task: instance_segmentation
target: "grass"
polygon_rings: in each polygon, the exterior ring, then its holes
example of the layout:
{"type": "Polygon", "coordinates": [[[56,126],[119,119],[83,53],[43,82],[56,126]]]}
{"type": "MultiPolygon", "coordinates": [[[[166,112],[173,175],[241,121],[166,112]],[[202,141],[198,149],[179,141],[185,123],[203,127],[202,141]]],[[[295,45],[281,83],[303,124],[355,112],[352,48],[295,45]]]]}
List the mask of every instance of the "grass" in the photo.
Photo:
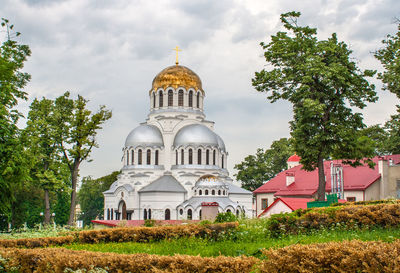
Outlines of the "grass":
{"type": "Polygon", "coordinates": [[[261,254],[260,250],[264,248],[279,248],[294,244],[306,244],[328,242],[358,239],[364,241],[382,241],[391,242],[396,239],[400,239],[400,227],[388,229],[386,228],[378,228],[367,230],[352,230],[350,231],[337,229],[333,230],[322,230],[311,234],[291,235],[278,238],[272,238],[256,236],[248,232],[252,230],[242,229],[241,234],[234,239],[228,238],[218,241],[211,241],[206,239],[190,238],[182,238],[174,240],[166,240],[158,242],[146,243],[137,243],[133,242],[117,243],[79,244],[64,246],[66,248],[77,250],[84,250],[104,252],[110,252],[130,254],[131,253],[145,253],[161,255],[170,255],[179,254],[207,256],[216,256],[220,255],[231,256],[238,256],[242,255],[253,256],[258,256],[261,254]]]}

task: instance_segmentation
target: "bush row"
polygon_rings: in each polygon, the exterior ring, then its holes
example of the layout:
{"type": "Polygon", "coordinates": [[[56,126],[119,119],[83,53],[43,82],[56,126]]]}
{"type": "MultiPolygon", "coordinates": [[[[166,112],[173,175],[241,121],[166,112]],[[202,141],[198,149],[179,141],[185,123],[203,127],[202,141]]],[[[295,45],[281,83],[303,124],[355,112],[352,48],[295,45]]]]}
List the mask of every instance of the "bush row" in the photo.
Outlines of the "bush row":
{"type": "Polygon", "coordinates": [[[77,240],[74,236],[69,235],[69,236],[52,237],[36,238],[12,239],[14,240],[5,239],[1,239],[0,242],[0,247],[4,247],[8,248],[15,247],[19,247],[34,248],[39,247],[60,246],[66,244],[70,244],[77,240]]]}
{"type": "Polygon", "coordinates": [[[140,242],[159,241],[165,239],[173,239],[183,237],[189,237],[216,238],[222,232],[232,230],[237,228],[238,224],[237,222],[231,223],[214,224],[200,225],[190,225],[168,226],[146,227],[122,228],[118,228],[98,230],[81,231],[79,234],[79,243],[116,242],[124,242],[129,241],[140,242]]]}
{"type": "Polygon", "coordinates": [[[250,272],[258,259],[251,257],[228,257],[222,256],[213,258],[211,257],[205,258],[198,256],[177,255],[173,256],[162,256],[146,254],[127,254],[103,253],[50,248],[44,249],[17,249],[13,248],[5,249],[0,249],[0,265],[8,272],[70,272],[76,270],[80,270],[84,272],[95,269],[103,269],[107,272],[212,272],[250,272]]]}
{"type": "Polygon", "coordinates": [[[364,242],[356,240],[352,241],[336,242],[318,244],[302,245],[298,244],[279,249],[264,250],[263,253],[266,257],[258,268],[260,272],[317,272],[368,272],[372,273],[379,272],[400,272],[400,239],[392,243],[380,242],[364,242]]]}
{"type": "Polygon", "coordinates": [[[359,205],[366,205],[385,204],[393,204],[400,203],[400,200],[398,199],[384,199],[382,200],[361,201],[352,202],[338,203],[334,203],[330,205],[332,206],[340,206],[359,205]]]}
{"type": "Polygon", "coordinates": [[[381,204],[365,206],[355,206],[333,207],[309,209],[301,211],[301,210],[288,214],[280,214],[272,215],[270,219],[267,222],[268,228],[272,236],[278,236],[282,234],[294,234],[323,228],[327,228],[339,226],[343,226],[349,228],[387,227],[391,227],[400,225],[400,203],[394,204],[381,204]]]}
{"type": "Polygon", "coordinates": [[[0,247],[23,247],[30,248],[56,246],[60,246],[66,244],[70,244],[74,242],[83,243],[114,242],[125,242],[129,241],[142,242],[157,241],[165,239],[172,239],[182,237],[189,237],[216,238],[223,232],[228,232],[236,229],[239,224],[235,222],[233,223],[198,225],[162,226],[152,227],[135,227],[115,228],[96,230],[82,231],[65,236],[56,237],[34,238],[7,240],[0,240],[0,247]]]}

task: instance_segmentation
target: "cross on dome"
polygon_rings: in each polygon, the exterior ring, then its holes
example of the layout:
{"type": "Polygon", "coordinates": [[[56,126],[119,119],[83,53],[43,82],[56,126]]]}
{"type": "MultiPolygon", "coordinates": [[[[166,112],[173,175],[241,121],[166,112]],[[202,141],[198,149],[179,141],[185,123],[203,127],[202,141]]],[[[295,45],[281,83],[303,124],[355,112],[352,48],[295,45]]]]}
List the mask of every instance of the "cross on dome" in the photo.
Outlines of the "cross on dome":
{"type": "Polygon", "coordinates": [[[183,50],[179,49],[179,47],[177,46],[173,49],[176,53],[176,60],[175,64],[178,65],[179,64],[178,59],[178,52],[183,50]]]}

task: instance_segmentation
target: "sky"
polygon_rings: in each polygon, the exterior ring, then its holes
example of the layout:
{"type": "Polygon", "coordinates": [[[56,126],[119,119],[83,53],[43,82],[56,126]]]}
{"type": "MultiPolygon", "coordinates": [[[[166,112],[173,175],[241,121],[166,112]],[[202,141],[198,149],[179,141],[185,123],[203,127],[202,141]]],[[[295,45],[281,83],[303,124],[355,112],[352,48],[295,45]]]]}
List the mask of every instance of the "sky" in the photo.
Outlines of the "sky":
{"type": "MultiPolygon", "coordinates": [[[[8,18],[16,31],[23,33],[18,38],[19,42],[30,45],[32,53],[23,69],[33,77],[25,89],[29,97],[28,102],[21,101],[18,107],[26,115],[32,99],[44,97],[54,99],[69,90],[75,98],[79,94],[90,100],[89,108],[94,111],[103,104],[114,113],[112,119],[106,122],[97,137],[99,147],[90,154],[92,161],[83,163],[80,172],[81,176],[101,177],[121,168],[122,149],[128,133],[146,119],[150,106],[148,94],[153,78],[164,68],[174,64],[176,55],[172,49],[178,46],[183,50],[179,58],[180,64],[188,67],[200,76],[206,94],[204,108],[207,120],[215,121],[215,130],[224,140],[229,153],[227,165],[231,175],[235,174],[234,165],[240,163],[247,155],[256,153],[257,148],[268,148],[273,141],[290,135],[288,122],[292,119],[291,105],[283,100],[271,104],[266,98],[266,94],[255,91],[251,84],[254,73],[266,67],[260,42],[269,42],[271,36],[283,29],[279,19],[280,14],[294,10],[303,13],[298,23],[318,28],[318,39],[326,39],[335,31],[340,41],[345,41],[353,52],[352,56],[361,69],[375,69],[381,72],[382,66],[371,54],[382,46],[381,41],[388,34],[394,34],[397,30],[394,18],[400,18],[400,1],[396,0],[267,0],[217,0],[138,1],[127,0],[0,0],[0,17],[8,18]]],[[[362,112],[367,125],[382,123],[389,119],[399,101],[394,95],[382,90],[380,82],[372,78],[370,82],[376,84],[379,101],[366,107],[362,112]]]]}

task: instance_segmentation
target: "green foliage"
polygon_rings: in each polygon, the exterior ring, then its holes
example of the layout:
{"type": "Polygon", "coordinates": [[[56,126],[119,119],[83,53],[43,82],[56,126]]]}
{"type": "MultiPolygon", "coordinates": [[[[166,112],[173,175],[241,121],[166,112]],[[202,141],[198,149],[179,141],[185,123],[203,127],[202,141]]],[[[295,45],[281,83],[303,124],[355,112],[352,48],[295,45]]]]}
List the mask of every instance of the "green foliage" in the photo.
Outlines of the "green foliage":
{"type": "Polygon", "coordinates": [[[216,223],[233,222],[237,221],[238,220],[237,218],[232,212],[228,211],[229,212],[222,213],[218,213],[214,222],[216,223]]]}
{"type": "Polygon", "coordinates": [[[270,148],[264,151],[263,149],[258,149],[255,155],[250,155],[245,158],[244,161],[234,166],[234,168],[239,172],[234,176],[242,182],[242,187],[248,190],[253,191],[278,174],[278,173],[287,168],[287,160],[294,152],[290,139],[282,138],[271,144],[270,148]]]}
{"type": "Polygon", "coordinates": [[[53,210],[55,214],[55,223],[58,225],[63,226],[67,224],[69,216],[70,200],[70,195],[69,191],[65,190],[59,191],[57,191],[56,196],[56,202],[53,210]]]}
{"type": "Polygon", "coordinates": [[[104,208],[104,197],[102,193],[110,188],[111,184],[117,180],[117,177],[120,172],[116,171],[108,175],[97,179],[93,179],[90,177],[86,177],[82,179],[82,185],[78,193],[78,197],[81,208],[82,213],[80,219],[84,221],[84,225],[90,224],[96,217],[103,218],[104,208]]]}
{"type": "Polygon", "coordinates": [[[155,226],[156,221],[153,219],[146,219],[144,223],[144,226],[147,227],[151,227],[155,226]]]}
{"type": "Polygon", "coordinates": [[[374,85],[370,85],[365,78],[374,76],[375,72],[370,70],[361,71],[351,57],[352,52],[344,42],[339,42],[334,32],[328,40],[318,40],[316,28],[299,26],[297,20],[301,14],[297,12],[290,12],[281,15],[281,20],[287,32],[279,32],[271,37],[271,43],[261,43],[267,63],[274,67],[269,71],[265,69],[256,73],[252,82],[257,91],[267,93],[269,101],[274,102],[280,99],[287,100],[293,104],[294,117],[290,124],[294,148],[300,157],[304,169],[309,170],[319,169],[319,179],[318,196],[319,200],[323,200],[325,195],[325,180],[323,166],[323,159],[350,159],[346,163],[356,166],[360,164],[362,159],[374,155],[373,142],[360,134],[359,130],[365,127],[360,113],[353,113],[352,108],[364,108],[367,102],[375,102],[377,99],[374,85]]]}
{"type": "Polygon", "coordinates": [[[11,39],[20,33],[13,33],[13,25],[10,25],[7,19],[2,18],[1,25],[5,30],[7,34],[7,39],[0,47],[0,214],[6,217],[10,216],[11,203],[13,200],[13,190],[19,182],[27,178],[26,166],[28,163],[25,158],[23,148],[23,144],[20,138],[20,131],[16,125],[22,114],[15,109],[19,99],[26,100],[26,94],[23,89],[30,79],[30,75],[21,71],[27,58],[31,53],[28,45],[22,45],[11,39]]]}

